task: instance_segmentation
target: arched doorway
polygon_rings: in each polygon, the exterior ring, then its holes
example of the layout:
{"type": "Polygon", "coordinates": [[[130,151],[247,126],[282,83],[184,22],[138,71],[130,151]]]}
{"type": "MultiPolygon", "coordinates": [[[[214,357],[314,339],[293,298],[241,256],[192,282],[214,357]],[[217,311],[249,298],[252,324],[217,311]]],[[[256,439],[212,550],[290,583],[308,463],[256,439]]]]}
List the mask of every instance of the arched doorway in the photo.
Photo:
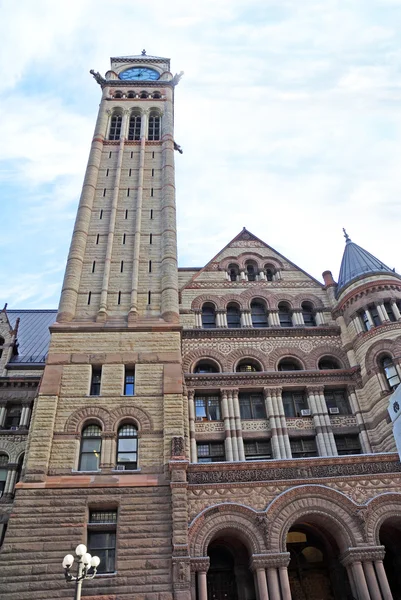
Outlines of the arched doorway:
{"type": "Polygon", "coordinates": [[[401,600],[401,556],[400,552],[401,546],[401,518],[390,518],[383,523],[380,529],[379,536],[380,544],[385,547],[385,556],[383,562],[391,592],[394,600],[401,600]]]}
{"type": "Polygon", "coordinates": [[[291,556],[288,571],[292,596],[292,600],[344,600],[353,598],[346,571],[337,558],[340,554],[337,544],[331,535],[315,525],[306,523],[298,523],[291,528],[287,536],[287,550],[291,556]]]}
{"type": "Polygon", "coordinates": [[[208,600],[255,600],[256,596],[254,584],[253,575],[249,568],[249,562],[250,556],[244,544],[236,538],[230,535],[224,535],[212,541],[209,545],[207,552],[210,560],[210,564],[207,576],[207,584],[208,600]]]}

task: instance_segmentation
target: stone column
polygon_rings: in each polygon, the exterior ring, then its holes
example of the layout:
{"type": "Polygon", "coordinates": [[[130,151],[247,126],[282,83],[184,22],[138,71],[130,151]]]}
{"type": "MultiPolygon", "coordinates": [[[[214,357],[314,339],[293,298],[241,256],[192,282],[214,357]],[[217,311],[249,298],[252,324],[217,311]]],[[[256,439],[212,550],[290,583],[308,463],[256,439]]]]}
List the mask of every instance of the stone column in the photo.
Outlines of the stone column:
{"type": "Polygon", "coordinates": [[[282,458],[279,444],[278,440],[277,423],[277,417],[274,412],[271,392],[269,388],[266,387],[263,389],[265,405],[266,413],[269,422],[271,434],[271,442],[273,458],[282,458]]]}
{"type": "Polygon", "coordinates": [[[352,565],[352,570],[358,594],[358,598],[361,600],[371,600],[363,569],[362,565],[360,561],[355,561],[352,565]]]}
{"type": "Polygon", "coordinates": [[[190,563],[191,567],[191,572],[197,573],[198,581],[198,600],[207,600],[207,572],[210,565],[210,561],[209,557],[196,557],[191,559],[190,563]]]}
{"type": "Polygon", "coordinates": [[[372,449],[363,419],[361,415],[361,410],[359,404],[358,398],[354,387],[348,386],[348,395],[351,409],[356,418],[357,423],[359,428],[359,435],[362,449],[363,453],[371,453],[372,449]]]}
{"type": "Polygon", "coordinates": [[[292,315],[292,319],[294,327],[302,327],[305,325],[302,312],[301,310],[293,310],[292,315]]]}
{"type": "Polygon", "coordinates": [[[4,424],[6,416],[6,404],[1,404],[0,407],[0,428],[4,426],[4,424]]]}
{"type": "Polygon", "coordinates": [[[228,327],[227,318],[227,314],[226,310],[224,310],[220,312],[221,318],[221,327],[226,328],[228,327]]]}
{"type": "Polygon", "coordinates": [[[101,438],[102,436],[101,454],[99,464],[99,469],[114,469],[116,465],[116,457],[114,437],[115,437],[114,433],[110,432],[103,432],[101,438]]]}
{"type": "Polygon", "coordinates": [[[401,320],[401,314],[399,309],[395,300],[391,300],[391,305],[394,315],[397,320],[401,320]]]}
{"type": "Polygon", "coordinates": [[[195,311],[195,327],[198,328],[202,328],[202,315],[200,310],[196,310],[198,311],[195,311]]]}
{"type": "Polygon", "coordinates": [[[105,110],[108,87],[104,87],[96,125],[81,195],[71,243],[66,268],[57,317],[57,322],[71,321],[75,315],[78,296],[78,292],[83,266],[83,262],[87,241],[91,216],[98,178],[103,146],[110,112],[105,110]]]}
{"type": "Polygon", "coordinates": [[[382,600],[382,598],[379,587],[375,572],[374,567],[371,561],[366,561],[363,563],[363,567],[368,587],[372,600],[382,600]]]}
{"type": "MultiPolygon", "coordinates": [[[[110,277],[112,253],[114,242],[115,229],[117,213],[118,199],[120,191],[120,184],[125,142],[125,138],[121,134],[117,159],[117,163],[113,191],[111,206],[107,240],[106,252],[103,263],[104,265],[101,295],[99,308],[97,316],[97,321],[105,321],[107,318],[108,293],[110,277]]],[[[125,110],[123,115],[121,131],[125,131],[129,111],[125,110]]]]}
{"type": "Polygon", "coordinates": [[[375,568],[378,580],[382,594],[384,600],[393,600],[393,598],[388,581],[386,573],[384,567],[382,558],[374,561],[375,568]]]}
{"type": "Polygon", "coordinates": [[[228,412],[230,424],[231,437],[232,441],[233,461],[239,461],[239,454],[237,441],[235,421],[235,418],[233,402],[233,390],[227,390],[227,398],[228,412]]]}
{"type": "Polygon", "coordinates": [[[246,311],[241,311],[240,314],[240,319],[241,327],[247,327],[246,311]]]}
{"type": "Polygon", "coordinates": [[[227,397],[228,395],[227,390],[222,389],[221,392],[221,400],[222,416],[224,421],[225,439],[225,453],[227,461],[233,461],[233,447],[231,435],[231,430],[229,414],[228,407],[228,402],[227,397]]]}
{"type": "Polygon", "coordinates": [[[326,444],[326,441],[323,432],[324,427],[321,421],[319,410],[316,400],[315,392],[313,389],[307,388],[308,396],[308,401],[312,415],[314,428],[316,433],[316,440],[318,451],[320,456],[328,456],[329,454],[326,444]]]}
{"type": "Polygon", "coordinates": [[[357,591],[351,566],[350,564],[349,564],[345,567],[347,572],[348,578],[350,584],[352,595],[356,600],[357,598],[357,591]]]}
{"type": "Polygon", "coordinates": [[[241,269],[243,270],[240,270],[240,281],[244,281],[247,280],[247,276],[245,270],[241,269]]]}
{"type": "Polygon", "coordinates": [[[196,438],[195,415],[194,390],[189,388],[188,393],[188,407],[189,417],[190,439],[190,459],[192,463],[197,463],[197,453],[196,438]]]}
{"type": "Polygon", "coordinates": [[[252,555],[250,562],[250,570],[254,572],[257,586],[257,596],[258,600],[269,600],[269,596],[267,584],[265,565],[265,555],[252,555]]]}
{"type": "Polygon", "coordinates": [[[148,124],[148,111],[143,111],[141,118],[140,146],[139,159],[138,182],[136,202],[134,238],[133,257],[131,283],[131,289],[130,308],[128,318],[129,323],[133,321],[138,317],[138,298],[139,276],[140,255],[141,243],[141,232],[142,228],[141,224],[142,218],[143,196],[144,169],[146,150],[146,143],[148,124]]]}
{"type": "Polygon", "coordinates": [[[291,592],[287,566],[283,566],[279,567],[279,576],[282,595],[282,600],[291,600],[291,592]]]}
{"type": "Polygon", "coordinates": [[[292,455],[285,415],[284,408],[282,400],[282,387],[278,387],[272,389],[273,397],[273,406],[276,408],[279,419],[280,427],[280,431],[278,431],[279,439],[279,444],[281,444],[282,454],[282,458],[292,458],[292,455]]]}
{"type": "Polygon", "coordinates": [[[330,419],[328,412],[324,394],[324,388],[322,387],[316,390],[316,399],[318,403],[318,406],[321,412],[321,417],[326,429],[325,436],[327,450],[331,449],[329,455],[334,456],[338,456],[338,452],[337,449],[330,419]]]}
{"type": "Polygon", "coordinates": [[[316,325],[319,326],[325,325],[324,313],[320,310],[317,310],[315,314],[316,325]]]}
{"type": "Polygon", "coordinates": [[[234,388],[233,393],[233,403],[235,423],[237,441],[238,451],[238,456],[240,461],[245,461],[245,456],[243,439],[242,432],[242,425],[240,413],[239,400],[239,390],[234,388]]]}
{"type": "Polygon", "coordinates": [[[259,274],[259,280],[266,280],[266,276],[264,271],[263,269],[259,269],[258,276],[259,274]]]}
{"type": "Polygon", "coordinates": [[[23,404],[19,425],[20,428],[28,428],[30,419],[31,409],[30,403],[26,403],[28,404],[23,404]]]}
{"type": "Polygon", "coordinates": [[[272,310],[268,312],[268,323],[270,327],[278,327],[280,326],[280,322],[278,312],[277,310],[272,310]]]}
{"type": "Polygon", "coordinates": [[[283,553],[274,553],[254,555],[251,557],[250,568],[257,573],[259,569],[264,575],[259,575],[258,580],[259,598],[264,598],[261,593],[261,587],[264,588],[264,581],[266,581],[266,568],[267,570],[267,581],[268,597],[272,600],[291,600],[291,594],[287,570],[290,559],[290,555],[287,551],[283,553]]]}
{"type": "MultiPolygon", "coordinates": [[[[373,564],[377,561],[382,561],[385,553],[384,546],[367,546],[363,547],[348,548],[339,560],[346,568],[351,567],[355,586],[357,593],[358,600],[382,600],[382,596],[379,586],[380,579],[376,574],[373,564]]],[[[383,582],[385,590],[386,588],[385,583],[386,579],[383,582]]],[[[380,573],[382,578],[383,572],[380,573]]]]}
{"type": "Polygon", "coordinates": [[[382,322],[389,322],[390,320],[386,309],[384,305],[384,303],[377,303],[376,306],[379,313],[380,319],[381,317],[382,322]]]}
{"type": "Polygon", "coordinates": [[[280,592],[278,574],[276,567],[269,567],[267,570],[268,587],[271,598],[276,598],[280,599],[280,592]]]}
{"type": "Polygon", "coordinates": [[[14,492],[15,483],[16,483],[18,465],[16,464],[9,463],[8,466],[7,478],[6,479],[4,491],[4,496],[12,497],[14,492]]]}
{"type": "Polygon", "coordinates": [[[174,157],[173,89],[166,88],[167,100],[164,104],[164,112],[162,120],[162,179],[161,202],[161,313],[165,321],[179,323],[178,290],[177,251],[176,228],[175,178],[174,157]]]}
{"type": "Polygon", "coordinates": [[[353,325],[357,334],[363,333],[364,329],[360,321],[360,318],[357,314],[351,321],[351,322],[353,325]]]}
{"type": "Polygon", "coordinates": [[[366,308],[364,310],[367,317],[368,323],[369,321],[370,328],[373,328],[375,326],[369,310],[370,309],[366,308]]]}

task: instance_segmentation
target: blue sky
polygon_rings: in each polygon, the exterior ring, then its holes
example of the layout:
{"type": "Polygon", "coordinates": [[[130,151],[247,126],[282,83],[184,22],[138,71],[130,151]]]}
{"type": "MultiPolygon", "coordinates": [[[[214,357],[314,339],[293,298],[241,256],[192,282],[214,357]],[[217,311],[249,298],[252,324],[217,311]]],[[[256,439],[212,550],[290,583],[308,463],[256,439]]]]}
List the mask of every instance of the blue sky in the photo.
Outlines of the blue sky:
{"type": "Polygon", "coordinates": [[[244,226],[319,279],[323,270],[330,269],[337,278],[343,249],[342,227],[346,227],[352,239],[401,272],[399,253],[401,177],[401,0],[207,0],[136,3],[131,0],[3,1],[1,7],[2,60],[0,64],[1,137],[0,148],[1,229],[0,300],[13,308],[57,308],[63,273],[101,91],[88,72],[92,68],[103,73],[109,68],[109,56],[137,54],[144,48],[151,54],[171,57],[173,72],[186,72],[176,91],[175,140],[184,148],[184,155],[176,154],[179,257],[180,266],[202,266],[244,226]]]}

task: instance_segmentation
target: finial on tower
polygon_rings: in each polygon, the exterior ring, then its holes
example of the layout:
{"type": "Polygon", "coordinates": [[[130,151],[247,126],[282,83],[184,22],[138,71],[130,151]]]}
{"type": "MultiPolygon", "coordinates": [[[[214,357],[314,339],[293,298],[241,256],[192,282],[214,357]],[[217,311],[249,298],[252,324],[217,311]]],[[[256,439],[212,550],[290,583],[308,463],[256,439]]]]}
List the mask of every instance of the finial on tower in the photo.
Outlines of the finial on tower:
{"type": "Polygon", "coordinates": [[[351,238],[348,235],[344,227],[343,230],[344,236],[346,240],[346,242],[351,242],[351,238]]]}
{"type": "Polygon", "coordinates": [[[144,48],[141,53],[142,56],[146,56],[146,51],[144,48]]]}

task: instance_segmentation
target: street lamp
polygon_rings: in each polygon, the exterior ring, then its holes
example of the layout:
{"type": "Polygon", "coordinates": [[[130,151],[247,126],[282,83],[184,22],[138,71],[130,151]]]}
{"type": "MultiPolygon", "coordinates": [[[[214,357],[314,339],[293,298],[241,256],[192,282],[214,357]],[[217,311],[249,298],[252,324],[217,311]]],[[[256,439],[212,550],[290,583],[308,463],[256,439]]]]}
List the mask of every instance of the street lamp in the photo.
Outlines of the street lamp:
{"type": "Polygon", "coordinates": [[[64,557],[62,565],[63,567],[66,581],[75,581],[75,593],[74,600],[81,600],[81,594],[82,584],[84,579],[92,579],[95,577],[100,561],[99,557],[93,556],[87,552],[87,547],[83,544],[79,544],[75,550],[76,555],[78,558],[77,563],[78,567],[76,577],[71,574],[70,570],[74,562],[74,555],[68,554],[64,557]],[[89,574],[89,572],[93,567],[93,572],[89,574]]]}

